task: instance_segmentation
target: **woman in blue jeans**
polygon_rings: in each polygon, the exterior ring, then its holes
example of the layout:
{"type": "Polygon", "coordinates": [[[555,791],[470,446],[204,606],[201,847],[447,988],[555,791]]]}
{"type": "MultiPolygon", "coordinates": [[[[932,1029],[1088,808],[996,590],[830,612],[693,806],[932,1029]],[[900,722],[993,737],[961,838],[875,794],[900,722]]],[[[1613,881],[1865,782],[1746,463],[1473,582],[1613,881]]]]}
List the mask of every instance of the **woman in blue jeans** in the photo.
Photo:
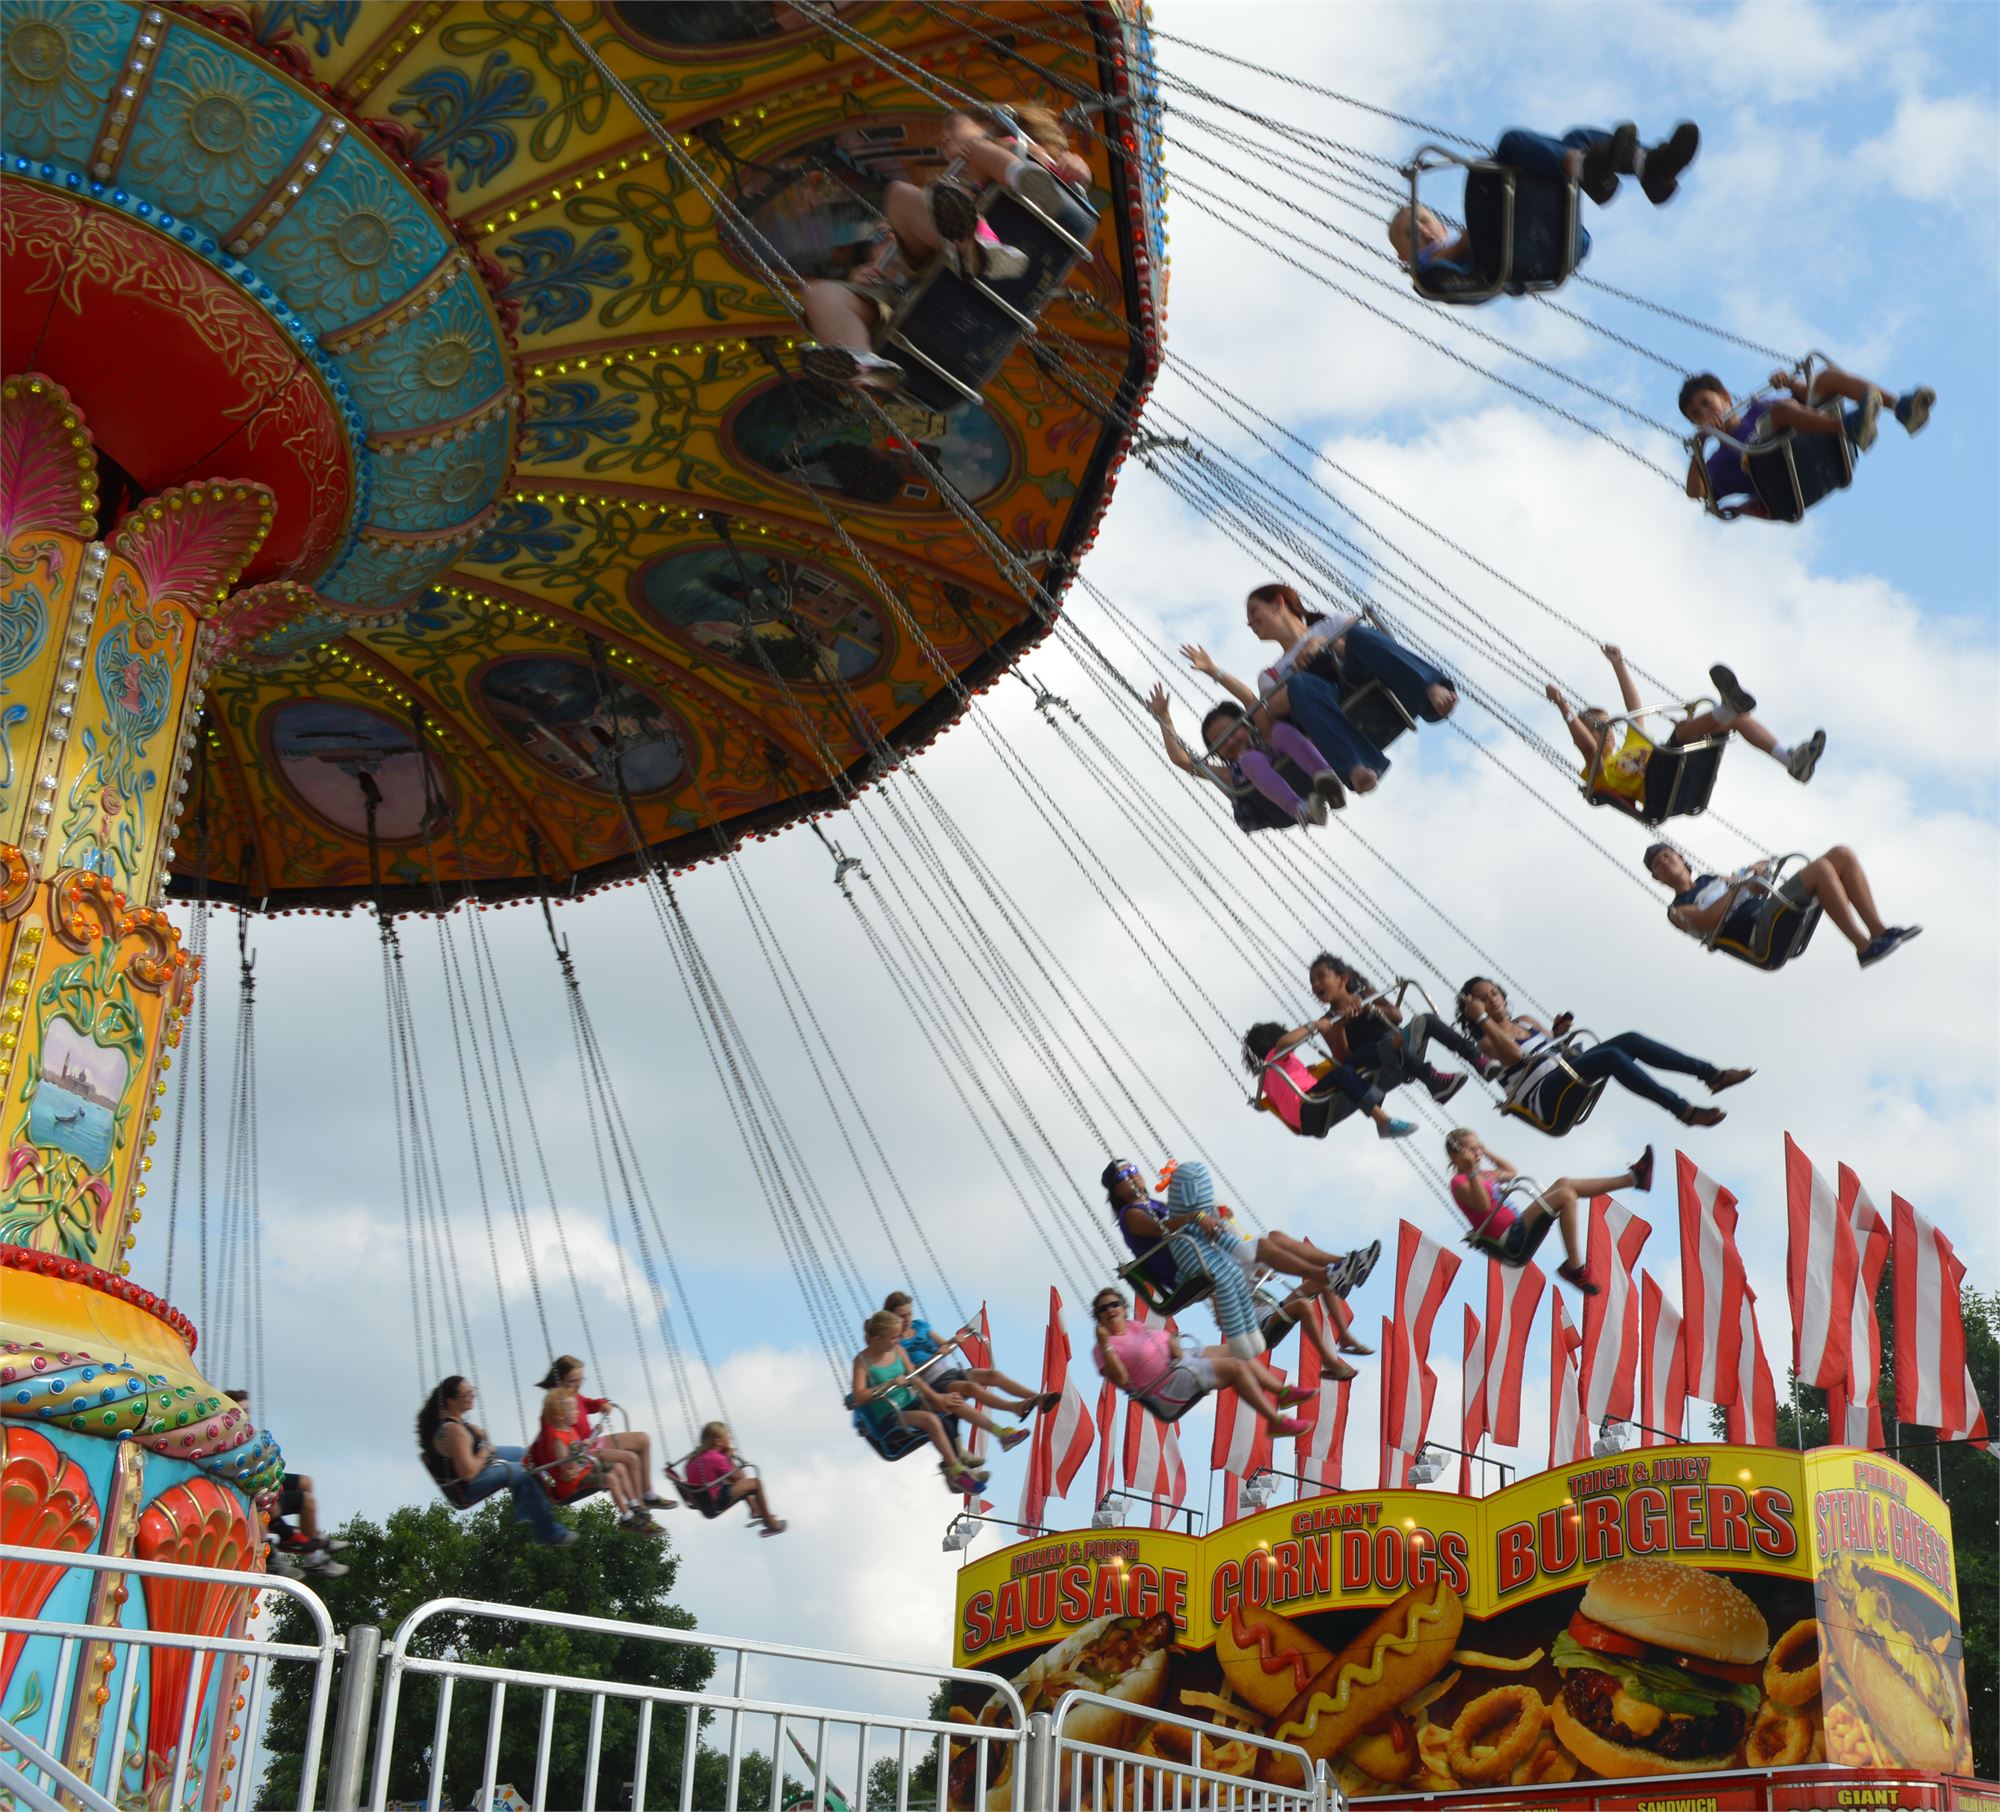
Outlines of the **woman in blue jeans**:
{"type": "Polygon", "coordinates": [[[562,1548],[578,1540],[576,1532],[559,1524],[538,1476],[525,1465],[522,1447],[494,1447],[483,1430],[463,1419],[475,1400],[474,1387],[465,1377],[454,1375],[435,1387],[420,1410],[415,1424],[423,1465],[454,1509],[466,1509],[505,1488],[513,1493],[516,1520],[527,1524],[537,1542],[562,1548]]]}
{"type": "MultiPolygon", "coordinates": [[[[1533,1093],[1544,1085],[1560,1088],[1557,1041],[1571,1029],[1572,1015],[1560,1013],[1548,1028],[1528,1015],[1514,1015],[1503,990],[1488,978],[1474,977],[1459,991],[1459,1022],[1467,1036],[1477,1040],[1484,1055],[1498,1064],[1509,1098],[1533,1106],[1533,1093]]],[[[1628,1091],[1666,1109],[1684,1126],[1713,1126],[1726,1116],[1714,1106],[1696,1107],[1652,1077],[1642,1065],[1699,1078],[1715,1094],[1748,1080],[1756,1072],[1746,1068],[1723,1068],[1672,1049],[1641,1033],[1626,1031],[1566,1057],[1570,1068],[1587,1083],[1609,1078],[1628,1091]]]]}

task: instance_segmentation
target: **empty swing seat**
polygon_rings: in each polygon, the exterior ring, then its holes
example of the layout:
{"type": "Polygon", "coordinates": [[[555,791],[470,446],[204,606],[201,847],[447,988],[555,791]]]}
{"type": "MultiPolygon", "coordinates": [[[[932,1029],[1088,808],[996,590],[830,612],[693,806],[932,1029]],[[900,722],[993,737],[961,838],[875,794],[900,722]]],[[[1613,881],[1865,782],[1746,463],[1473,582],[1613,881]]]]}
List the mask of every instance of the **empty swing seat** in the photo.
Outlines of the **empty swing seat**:
{"type": "Polygon", "coordinates": [[[1036,316],[1079,261],[1087,257],[1098,217],[1083,198],[1063,184],[1061,205],[1053,216],[998,184],[988,186],[980,198],[980,211],[1003,243],[1020,249],[1029,259],[1028,269],[1018,278],[994,283],[958,276],[940,259],[913,285],[887,324],[877,350],[904,367],[903,395],[942,415],[976,401],[1024,334],[1032,333],[1036,316]]]}
{"type": "Polygon", "coordinates": [[[1574,1031],[1560,1040],[1550,1052],[1538,1052],[1523,1061],[1515,1078],[1503,1078],[1507,1088],[1506,1098],[1498,1105],[1498,1111],[1525,1123],[1548,1136],[1560,1138],[1589,1118],[1609,1079],[1586,1080],[1569,1061],[1576,1039],[1591,1035],[1574,1031]]]}
{"type": "Polygon", "coordinates": [[[1466,169],[1463,209],[1470,248],[1470,266],[1433,264],[1428,270],[1413,269],[1416,292],[1433,301],[1462,305],[1482,303],[1501,293],[1517,294],[1556,289],[1573,273],[1583,253],[1578,185],[1532,176],[1496,162],[1465,160],[1435,146],[1424,146],[1410,167],[1412,210],[1418,205],[1418,181],[1422,171],[1456,165],[1466,169]]]}

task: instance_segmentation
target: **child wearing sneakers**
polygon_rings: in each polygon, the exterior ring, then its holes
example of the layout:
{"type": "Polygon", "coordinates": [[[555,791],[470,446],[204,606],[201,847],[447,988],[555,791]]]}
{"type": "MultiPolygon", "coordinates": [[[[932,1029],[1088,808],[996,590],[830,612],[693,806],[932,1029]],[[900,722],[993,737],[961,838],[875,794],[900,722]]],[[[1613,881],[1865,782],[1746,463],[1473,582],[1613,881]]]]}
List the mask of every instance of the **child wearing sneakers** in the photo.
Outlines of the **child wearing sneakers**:
{"type": "MultiPolygon", "coordinates": [[[[1562,714],[1576,748],[1585,760],[1585,777],[1595,791],[1621,800],[1640,801],[1645,797],[1645,769],[1657,745],[1633,723],[1614,728],[1610,714],[1596,705],[1572,711],[1558,686],[1550,682],[1545,693],[1562,714]]],[[[1795,746],[1786,747],[1753,715],[1757,704],[1727,665],[1717,664],[1707,669],[1720,703],[1715,710],[1694,713],[1673,724],[1667,746],[1679,746],[1707,738],[1734,735],[1783,764],[1794,780],[1809,782],[1826,745],[1825,731],[1817,729],[1795,746]]],[[[1601,647],[1618,681],[1625,712],[1638,712],[1643,704],[1618,646],[1606,644],[1601,647]]]]}
{"type": "MultiPolygon", "coordinates": [[[[1771,439],[1788,430],[1809,435],[1830,435],[1844,431],[1855,448],[1865,453],[1875,443],[1879,411],[1886,406],[1907,434],[1914,435],[1926,426],[1937,392],[1923,385],[1897,396],[1856,375],[1828,365],[1815,376],[1811,395],[1838,397],[1855,404],[1837,420],[1822,409],[1809,406],[1807,381],[1792,372],[1773,371],[1770,382],[1787,395],[1753,398],[1739,408],[1717,375],[1703,372],[1685,379],[1678,396],[1679,411],[1700,431],[1724,434],[1744,444],[1771,439]]],[[[1692,457],[1685,484],[1687,495],[1720,506],[1733,499],[1752,499],[1740,513],[1753,515],[1767,513],[1757,504],[1744,453],[1721,445],[1704,457],[1698,449],[1692,457]]]]}
{"type": "Polygon", "coordinates": [[[1329,810],[1345,803],[1341,778],[1308,737],[1287,719],[1273,719],[1259,739],[1242,705],[1227,701],[1215,705],[1202,719],[1203,753],[1190,752],[1173,727],[1169,698],[1163,685],[1156,685],[1145,704],[1161,727],[1167,757],[1181,771],[1213,781],[1231,796],[1234,819],[1247,835],[1262,829],[1325,824],[1329,810]],[[1310,784],[1311,792],[1302,796],[1285,776],[1288,769],[1310,784]]]}
{"type": "Polygon", "coordinates": [[[1614,1177],[1582,1178],[1559,1177],[1520,1211],[1502,1201],[1501,1185],[1515,1181],[1519,1173],[1504,1158],[1486,1149],[1476,1133],[1463,1127],[1446,1134],[1445,1151],[1453,1171],[1450,1189],[1453,1201],[1471,1224],[1470,1244],[1510,1268],[1527,1265],[1551,1230],[1559,1225],[1567,1257],[1556,1274],[1584,1295],[1598,1294],[1600,1287],[1588,1274],[1581,1204],[1595,1197],[1629,1189],[1645,1194],[1652,1187],[1654,1152],[1649,1145],[1626,1172],[1614,1177]]]}
{"type": "Polygon", "coordinates": [[[1245,1033],[1242,1046],[1245,1067],[1258,1081],[1257,1109],[1274,1114],[1294,1135],[1324,1139],[1336,1122],[1335,1090],[1375,1124],[1378,1138],[1391,1140],[1409,1137],[1418,1130],[1414,1123],[1389,1116],[1382,1089],[1347,1063],[1329,1062],[1308,1067],[1295,1052],[1298,1046],[1333,1029],[1331,1020],[1320,1019],[1288,1030],[1277,1022],[1258,1022],[1245,1033]]]}
{"type": "MultiPolygon", "coordinates": [[[[943,1360],[942,1355],[955,1350],[963,1358],[966,1354],[964,1330],[941,1340],[928,1322],[915,1316],[913,1297],[899,1290],[885,1298],[883,1309],[898,1315],[902,1330],[898,1340],[907,1358],[936,1392],[963,1396],[989,1408],[1020,1416],[1056,1407],[1059,1394],[1032,1391],[996,1369],[943,1360]]],[[[1016,1429],[999,1436],[1003,1452],[1027,1437],[1026,1430],[1016,1429]]],[[[980,1419],[976,1426],[992,1427],[980,1419]]]]}
{"type": "Polygon", "coordinates": [[[963,1455],[946,1435],[945,1417],[976,1418],[966,1398],[937,1392],[912,1368],[900,1344],[902,1316],[885,1309],[870,1315],[864,1323],[865,1346],[852,1362],[849,1407],[862,1413],[878,1432],[896,1424],[913,1428],[926,1435],[942,1457],[940,1467],[949,1490],[958,1495],[974,1495],[986,1482],[986,1474],[963,1455]]]}
{"type": "MultiPolygon", "coordinates": [[[[889,182],[882,198],[886,224],[877,234],[866,257],[843,282],[817,278],[804,284],[803,310],[816,343],[803,349],[802,364],[807,373],[824,381],[888,392],[901,387],[902,368],[873,351],[874,331],[888,319],[919,273],[940,258],[959,275],[1002,283],[1023,275],[1030,261],[1020,249],[1003,244],[984,223],[972,191],[942,178],[923,186],[900,180],[889,182]]],[[[1027,105],[951,115],[940,134],[940,152],[976,183],[1000,182],[1035,208],[1052,215],[1062,206],[1059,182],[1087,183],[1090,166],[1070,149],[1060,121],[1045,107],[1027,105]]]]}
{"type": "MultiPolygon", "coordinates": [[[[1574,128],[1559,139],[1517,128],[1504,133],[1493,152],[1493,161],[1540,179],[1576,182],[1593,204],[1604,206],[1614,199],[1622,176],[1636,176],[1650,203],[1661,206],[1676,192],[1679,177],[1699,150],[1700,132],[1692,122],[1681,122],[1667,139],[1646,149],[1639,146],[1637,126],[1625,121],[1610,132],[1597,128],[1574,128]]],[[[1389,221],[1388,236],[1400,260],[1422,272],[1470,269],[1474,251],[1467,232],[1452,233],[1427,207],[1411,211],[1406,204],[1389,221]]],[[[1579,232],[1578,263],[1589,254],[1589,233],[1579,232]]]]}

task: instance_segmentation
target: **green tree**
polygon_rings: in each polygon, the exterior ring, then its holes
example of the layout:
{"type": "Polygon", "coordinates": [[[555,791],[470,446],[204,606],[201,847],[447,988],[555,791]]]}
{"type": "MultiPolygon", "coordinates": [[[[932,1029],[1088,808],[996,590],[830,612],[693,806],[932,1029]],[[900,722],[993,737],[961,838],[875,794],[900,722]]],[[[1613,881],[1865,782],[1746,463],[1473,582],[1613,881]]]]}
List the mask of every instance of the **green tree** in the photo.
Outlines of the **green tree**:
{"type": "MultiPolygon", "coordinates": [[[[461,1518],[440,1502],[397,1510],[381,1525],[357,1517],[342,1528],[348,1576],[314,1583],[338,1630],[372,1623],[389,1639],[408,1612],[431,1599],[461,1598],[681,1629],[693,1628],[692,1616],[669,1602],[680,1561],[666,1542],[618,1535],[602,1502],[564,1515],[581,1539],[565,1550],[536,1546],[512,1523],[510,1502],[503,1494],[461,1518]]],[[[429,1622],[413,1641],[414,1654],[569,1676],[692,1690],[706,1686],[714,1670],[714,1655],[706,1648],[587,1633],[568,1627],[448,1615],[429,1622]]],[[[296,1804],[309,1697],[303,1669],[276,1668],[265,1744],[270,1758],[257,1804],[296,1804]]],[[[438,1687],[434,1677],[404,1676],[391,1752],[389,1797],[421,1800],[427,1790],[438,1687]]],[[[443,1805],[470,1806],[483,1777],[489,1693],[482,1686],[458,1685],[445,1756],[443,1805]]],[[[588,1704],[579,1694],[558,1696],[551,1748],[549,1804],[580,1805],[589,1732],[588,1704]]],[[[526,1787],[534,1780],[540,1721],[539,1694],[518,1686],[509,1693],[496,1779],[526,1787]]],[[[618,1805],[637,1756],[638,1705],[610,1698],[603,1717],[599,1804],[618,1805]]],[[[648,1778],[678,1784],[689,1719],[680,1708],[655,1707],[649,1739],[648,1778]]],[[[274,1633],[277,1640],[311,1642],[314,1633],[294,1601],[281,1598],[274,1633]]],[[[698,1748],[698,1780],[726,1778],[726,1758],[698,1748]]],[[[768,1795],[769,1759],[746,1756],[743,1775],[768,1795]]],[[[323,1803],[324,1771],[312,1803],[323,1803]]]]}
{"type": "MultiPolygon", "coordinates": [[[[937,1761],[936,1746],[932,1741],[909,1769],[907,1803],[912,1812],[932,1812],[936,1806],[937,1761]]],[[[898,1759],[893,1753],[877,1757],[869,1771],[868,1804],[872,1807],[893,1806],[897,1803],[898,1759]]],[[[925,1715],[934,1722],[948,1718],[953,1683],[945,1680],[932,1694],[925,1715]]]]}

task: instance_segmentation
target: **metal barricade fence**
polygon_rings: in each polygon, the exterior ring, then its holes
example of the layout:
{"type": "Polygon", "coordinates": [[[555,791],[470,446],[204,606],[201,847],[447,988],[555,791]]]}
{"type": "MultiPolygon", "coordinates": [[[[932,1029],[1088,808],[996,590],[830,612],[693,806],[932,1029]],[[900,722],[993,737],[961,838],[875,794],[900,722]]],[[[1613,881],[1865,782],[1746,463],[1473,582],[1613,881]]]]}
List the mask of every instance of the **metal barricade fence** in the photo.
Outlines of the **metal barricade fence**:
{"type": "MultiPolygon", "coordinates": [[[[50,1567],[119,1575],[142,1581],[175,1582],[253,1596],[268,1591],[298,1601],[317,1635],[313,1643],[283,1643],[242,1636],[0,1615],[0,1636],[55,1638],[57,1649],[43,1717],[36,1717],[46,1753],[61,1756],[63,1731],[75,1696],[90,1692],[109,1715],[104,1728],[119,1749],[112,1757],[110,1798],[123,1801],[124,1745],[143,1675],[153,1676],[155,1658],[169,1651],[187,1652],[192,1680],[207,1681],[217,1660],[246,1671],[241,1678],[242,1715],[230,1719],[242,1732],[235,1753],[243,1763],[257,1751],[272,1667],[294,1663],[312,1668],[297,1806],[303,1812],[312,1805],[334,1665],[340,1645],[325,1607],[308,1588],[280,1576],[5,1544],[0,1546],[0,1565],[50,1567]]],[[[174,1748],[168,1806],[184,1804],[193,1741],[204,1694],[199,1688],[188,1691],[174,1748]]],[[[237,1620],[233,1604],[219,1617],[213,1604],[203,1607],[203,1622],[222,1628],[237,1620]]],[[[31,1778],[40,1772],[45,1787],[63,1786],[23,1753],[19,1768],[31,1778]]],[[[244,1780],[232,1796],[248,1804],[252,1789],[244,1780]]],[[[224,1680],[225,1703],[235,1697],[224,1680]]]]}
{"type": "Polygon", "coordinates": [[[1077,1688],[1062,1696],[1051,1719],[1046,1803],[1029,1812],[1322,1812],[1335,1803],[1325,1773],[1300,1746],[1077,1688]],[[1122,1743],[1135,1720],[1150,1726],[1147,1753],[1134,1752],[1122,1743]]]}
{"type": "Polygon", "coordinates": [[[811,1780],[805,1784],[812,1807],[909,1811],[912,1773],[930,1757],[942,1783],[957,1752],[968,1756],[970,1805],[987,1812],[1025,1812],[1023,1766],[1010,1766],[1026,1741],[1027,1722],[1018,1693],[997,1676],[946,1666],[902,1663],[689,1630],[458,1599],[423,1604],[402,1621],[388,1653],[367,1807],[387,1812],[398,1742],[397,1717],[405,1683],[411,1676],[436,1680],[436,1703],[422,1767],[426,1812],[466,1802],[483,1809],[494,1804],[508,1708],[528,1698],[536,1721],[530,1806],[624,1807],[671,1806],[678,1812],[744,1812],[744,1765],[753,1755],[769,1760],[769,1785],[756,1804],[778,1812],[785,1798],[788,1745],[811,1780]],[[596,1636],[714,1653],[717,1679],[705,1688],[684,1688],[498,1666],[417,1652],[427,1625],[442,1623],[454,1638],[476,1623],[550,1626],[576,1638],[596,1636]],[[797,1702],[757,1692],[751,1669],[756,1665],[831,1669],[847,1680],[963,1681],[1000,1698],[1012,1717],[1011,1729],[797,1702]],[[448,1791],[454,1703],[461,1685],[479,1690],[487,1708],[477,1783],[455,1778],[448,1791]],[[581,1779],[558,1802],[551,1799],[552,1756],[559,1714],[584,1719],[581,1779]],[[704,1713],[716,1719],[709,1768],[727,1771],[696,1795],[704,1713]],[[655,1745],[679,1751],[664,1794],[651,1793],[655,1745]],[[607,1711],[633,1707],[633,1729],[607,1754],[607,1711]],[[895,1763],[893,1797],[874,1795],[871,1774],[890,1758],[895,1763]]]}

